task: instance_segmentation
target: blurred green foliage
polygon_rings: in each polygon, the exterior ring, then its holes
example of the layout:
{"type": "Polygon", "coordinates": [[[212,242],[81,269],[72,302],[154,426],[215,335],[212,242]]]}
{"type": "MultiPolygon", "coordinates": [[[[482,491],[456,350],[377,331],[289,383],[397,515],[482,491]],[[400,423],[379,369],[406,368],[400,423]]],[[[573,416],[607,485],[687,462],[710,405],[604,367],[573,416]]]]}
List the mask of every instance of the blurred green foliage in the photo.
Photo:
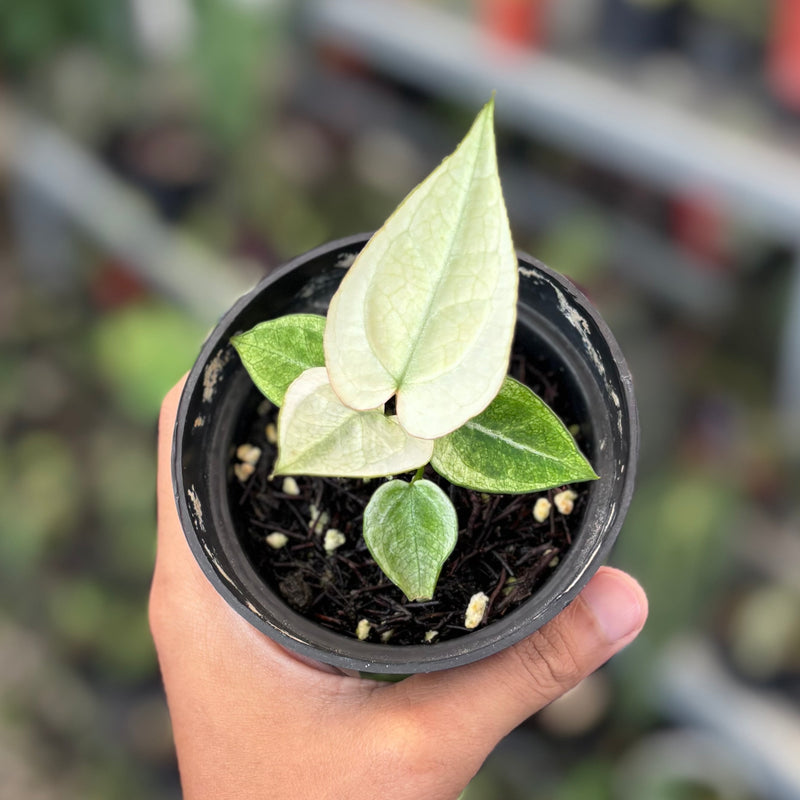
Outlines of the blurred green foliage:
{"type": "Polygon", "coordinates": [[[0,3],[0,68],[14,73],[26,71],[39,65],[66,44],[82,43],[97,46],[109,53],[123,53],[127,50],[128,32],[128,3],[122,0],[6,0],[0,3]]]}
{"type": "Polygon", "coordinates": [[[229,147],[239,144],[269,119],[268,99],[273,93],[267,90],[281,68],[280,54],[286,25],[277,3],[266,9],[257,5],[223,0],[196,0],[197,28],[193,43],[191,61],[199,77],[205,111],[212,130],[229,147]]]}
{"type": "Polygon", "coordinates": [[[10,580],[18,581],[18,576],[30,576],[59,542],[78,517],[81,503],[81,484],[75,458],[67,442],[52,433],[34,430],[23,436],[6,449],[0,462],[0,529],[6,533],[0,539],[0,561],[10,580]]]}
{"type": "Polygon", "coordinates": [[[205,331],[202,327],[174,308],[163,302],[153,300],[136,304],[99,319],[92,331],[93,350],[98,370],[112,391],[117,405],[133,418],[145,422],[152,421],[157,415],[161,400],[166,392],[192,364],[198,353],[205,331]]]}
{"type": "Polygon", "coordinates": [[[161,398],[193,361],[202,343],[204,328],[170,305],[154,299],[132,299],[112,308],[97,308],[89,300],[94,271],[88,269],[67,298],[46,295],[13,272],[3,280],[6,316],[0,330],[0,606],[0,750],[7,755],[7,736],[21,743],[14,759],[27,766],[5,777],[11,796],[49,796],[47,786],[59,786],[59,800],[116,797],[126,799],[175,797],[176,778],[168,724],[147,617],[147,597],[155,552],[155,423],[161,398]],[[67,771],[61,764],[81,765],[67,771]]]}

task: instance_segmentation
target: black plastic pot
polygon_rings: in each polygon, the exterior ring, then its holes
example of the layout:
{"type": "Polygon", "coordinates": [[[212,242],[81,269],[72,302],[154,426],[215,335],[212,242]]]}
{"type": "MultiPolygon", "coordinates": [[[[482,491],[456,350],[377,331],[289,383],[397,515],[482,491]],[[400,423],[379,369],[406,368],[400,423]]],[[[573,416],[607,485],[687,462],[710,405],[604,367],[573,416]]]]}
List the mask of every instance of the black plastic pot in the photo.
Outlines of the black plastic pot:
{"type": "Polygon", "coordinates": [[[586,453],[601,479],[588,484],[589,497],[582,524],[569,551],[543,587],[514,612],[461,638],[424,645],[402,646],[358,641],[327,630],[292,610],[255,572],[240,543],[229,501],[230,459],[258,395],[230,343],[231,336],[267,319],[302,311],[323,314],[345,270],[370,237],[360,234],[325,245],[286,264],[241,298],[225,315],[205,343],[184,387],[174,436],[173,473],[176,503],[191,550],[207,577],[228,603],[255,627],[302,656],[345,670],[387,675],[433,671],[465,664],[492,654],[524,638],[550,620],[574,598],[604,560],[621,527],[632,495],[639,438],[637,412],[629,370],[608,328],[586,299],[564,278],[528,256],[520,254],[520,294],[516,342],[544,356],[561,381],[560,394],[570,404],[570,416],[580,420],[587,440],[586,453]]]}

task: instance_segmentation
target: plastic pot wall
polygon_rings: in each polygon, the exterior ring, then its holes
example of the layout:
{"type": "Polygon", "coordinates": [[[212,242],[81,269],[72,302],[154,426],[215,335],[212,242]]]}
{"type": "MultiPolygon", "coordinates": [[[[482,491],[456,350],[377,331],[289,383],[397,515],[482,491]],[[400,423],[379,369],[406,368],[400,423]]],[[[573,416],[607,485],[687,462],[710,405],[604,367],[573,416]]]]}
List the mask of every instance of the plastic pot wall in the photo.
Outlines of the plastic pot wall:
{"type": "Polygon", "coordinates": [[[580,529],[574,534],[572,546],[546,583],[530,599],[504,617],[455,640],[405,646],[357,641],[324,628],[292,610],[255,572],[239,541],[228,497],[232,453],[244,430],[244,418],[259,397],[230,342],[231,337],[266,319],[299,312],[326,314],[328,303],[345,271],[369,237],[360,235],[332,242],[295,259],[264,279],[225,314],[203,347],[183,389],[174,436],[173,471],[175,496],[184,531],[195,558],[214,587],[239,614],[274,640],[305,657],[345,670],[390,675],[432,671],[469,663],[508,647],[542,626],[572,601],[604,560],[619,531],[631,498],[638,447],[638,423],[630,373],[608,328],[586,299],[567,280],[528,256],[519,254],[520,282],[516,343],[547,360],[558,378],[560,395],[570,406],[570,414],[580,420],[587,438],[586,453],[601,479],[588,484],[589,496],[580,529]]]}

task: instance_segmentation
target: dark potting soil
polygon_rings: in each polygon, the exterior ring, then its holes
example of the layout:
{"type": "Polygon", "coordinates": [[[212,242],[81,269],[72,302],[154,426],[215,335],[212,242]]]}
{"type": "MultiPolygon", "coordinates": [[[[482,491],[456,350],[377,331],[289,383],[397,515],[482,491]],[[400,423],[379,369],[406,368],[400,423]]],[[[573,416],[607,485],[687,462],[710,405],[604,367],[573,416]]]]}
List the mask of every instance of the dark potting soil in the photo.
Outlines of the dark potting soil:
{"type": "MultiPolygon", "coordinates": [[[[239,444],[251,444],[262,450],[252,475],[242,480],[234,475],[234,467],[242,462],[232,454],[230,492],[239,536],[255,570],[293,609],[324,626],[355,639],[358,622],[364,618],[371,624],[369,640],[397,645],[421,644],[436,631],[432,644],[470,633],[463,623],[470,597],[481,590],[490,598],[482,625],[495,621],[519,606],[544,584],[572,543],[572,531],[578,530],[587,504],[588,484],[570,486],[578,494],[572,513],[564,516],[553,506],[547,519],[540,523],[533,518],[532,509],[541,495],[551,500],[561,489],[522,495],[483,494],[452,485],[427,465],[424,477],[438,484],[449,496],[457,511],[459,530],[457,546],[444,564],[433,600],[411,602],[384,576],[370,555],[361,534],[363,512],[372,494],[383,480],[295,477],[298,495],[285,493],[283,477],[267,480],[276,458],[276,447],[268,439],[266,427],[276,422],[277,410],[267,399],[254,403],[251,423],[242,429],[247,435],[239,444]],[[329,554],[324,550],[324,534],[330,527],[343,533],[346,542],[329,554]],[[287,545],[275,550],[265,540],[270,533],[285,534],[287,545]]],[[[534,390],[562,418],[591,462],[587,432],[578,428],[577,412],[569,399],[559,395],[555,377],[542,373],[535,363],[513,356],[510,373],[534,390]]]]}

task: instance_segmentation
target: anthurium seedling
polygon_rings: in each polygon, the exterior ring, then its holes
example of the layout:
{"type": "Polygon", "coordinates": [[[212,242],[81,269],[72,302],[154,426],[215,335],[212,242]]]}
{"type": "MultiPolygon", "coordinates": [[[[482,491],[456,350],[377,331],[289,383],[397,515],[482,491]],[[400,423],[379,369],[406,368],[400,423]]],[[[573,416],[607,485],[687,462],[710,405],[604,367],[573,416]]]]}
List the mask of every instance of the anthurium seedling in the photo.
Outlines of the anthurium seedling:
{"type": "Polygon", "coordinates": [[[518,269],[497,169],[492,100],[482,109],[460,146],[415,188],[358,255],[332,298],[326,318],[306,313],[265,321],[231,340],[255,384],[280,410],[277,423],[278,453],[273,475],[382,478],[364,512],[363,533],[368,549],[383,572],[412,600],[431,599],[443,564],[457,543],[458,524],[454,507],[440,487],[422,476],[426,464],[452,483],[482,493],[529,493],[597,477],[563,423],[530,389],[507,375],[516,320],[518,269]],[[391,476],[414,472],[410,482],[391,476]],[[392,414],[385,411],[389,400],[394,401],[392,414]]]}

